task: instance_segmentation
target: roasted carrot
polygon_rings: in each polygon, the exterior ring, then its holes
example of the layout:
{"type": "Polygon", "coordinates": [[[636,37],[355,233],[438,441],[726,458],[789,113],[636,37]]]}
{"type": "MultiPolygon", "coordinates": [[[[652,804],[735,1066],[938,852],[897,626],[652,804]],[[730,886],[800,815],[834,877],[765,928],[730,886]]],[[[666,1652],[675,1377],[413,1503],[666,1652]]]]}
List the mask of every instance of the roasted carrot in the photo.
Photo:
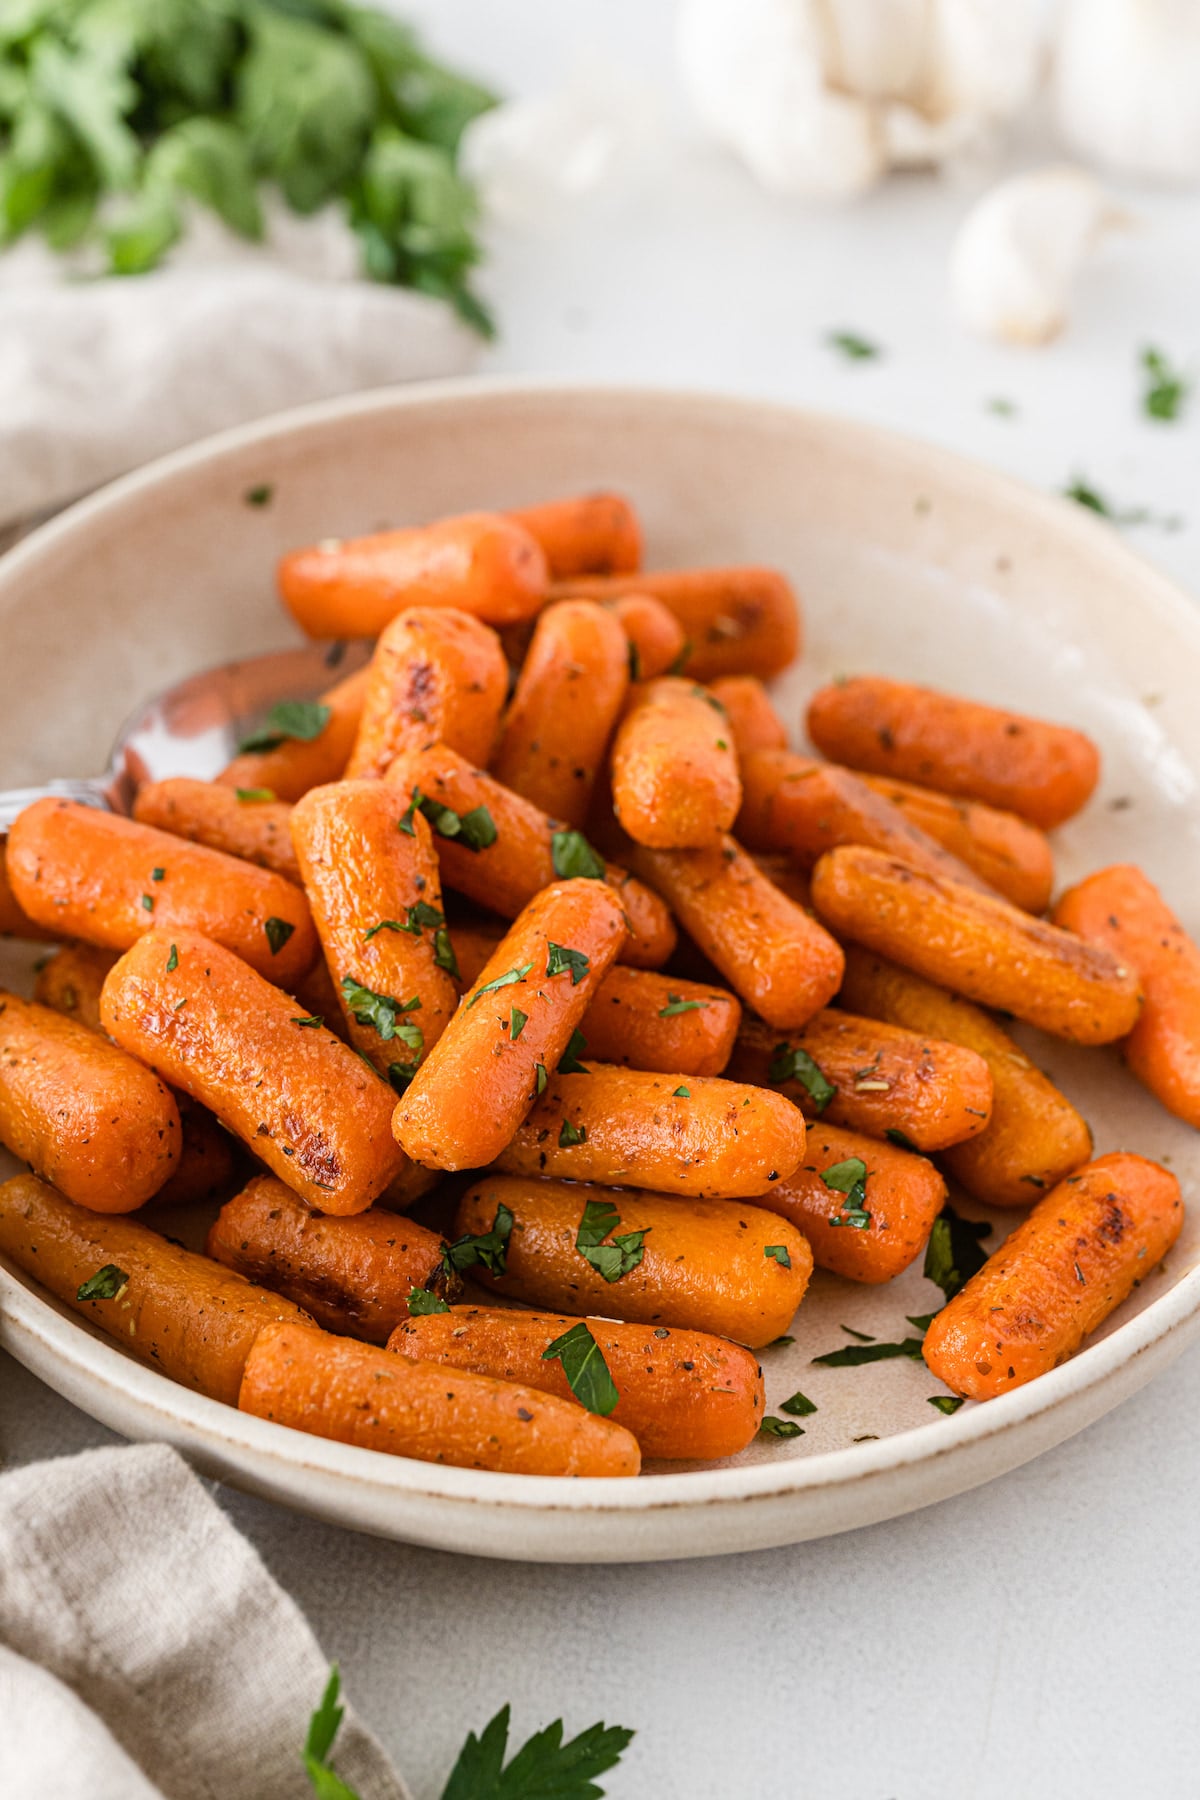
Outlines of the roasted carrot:
{"type": "Polygon", "coordinates": [[[931,1161],[921,1156],[819,1121],[810,1126],[804,1162],[791,1178],[764,1193],[757,1203],[789,1221],[810,1243],[815,1265],[867,1285],[887,1282],[907,1268],[923,1249],[946,1197],[946,1183],[931,1161]]]}
{"type": "Polygon", "coordinates": [[[159,1190],[178,1164],[180,1149],[180,1121],[175,1102],[160,1080],[141,1064],[85,1026],[49,1008],[0,990],[0,1142],[74,1202],[97,1212],[129,1213],[159,1190]]]}
{"type": "Polygon", "coordinates": [[[299,1323],[263,1329],[248,1356],[238,1402],[240,1410],[310,1434],[371,1450],[456,1466],[540,1476],[635,1477],[641,1468],[637,1441],[623,1427],[538,1389],[396,1356],[389,1351],[299,1323]]]}
{"type": "MultiPolygon", "coordinates": [[[[617,617],[590,600],[556,602],[540,615],[516,685],[492,767],[496,779],[552,816],[578,827],[587,819],[593,788],[629,686],[628,641],[617,617]]],[[[444,733],[445,742],[470,755],[444,733]]]]}
{"type": "Polygon", "coordinates": [[[1131,865],[1117,865],[1098,872],[1065,892],[1052,913],[1055,923],[1114,954],[1139,976],[1145,997],[1142,1013],[1120,1049],[1127,1066],[1170,1112],[1200,1129],[1200,949],[1141,869],[1131,865]]]}
{"type": "Polygon", "coordinates": [[[662,602],[647,594],[629,593],[603,603],[620,623],[628,641],[629,674],[633,680],[650,679],[676,671],[686,648],[685,631],[676,616],[662,602]]]}
{"type": "Polygon", "coordinates": [[[744,1022],[730,1061],[730,1073],[739,1081],[776,1086],[812,1119],[817,1117],[875,1138],[897,1133],[913,1148],[930,1153],[975,1137],[986,1128],[992,1106],[992,1079],[984,1059],[961,1045],[831,1008],[820,1010],[805,1026],[782,1036],[756,1019],[744,1022]]]}
{"type": "Polygon", "coordinates": [[[323,724],[311,739],[284,735],[270,749],[242,751],[216,778],[219,782],[248,794],[268,795],[280,802],[295,802],[310,788],[342,777],[357,736],[369,679],[370,669],[364,667],[320,694],[318,705],[327,710],[323,724]]]}
{"type": "Polygon", "coordinates": [[[1106,1043],[1128,1034],[1138,1017],[1141,996],[1136,973],[1107,951],[995,898],[938,876],[928,875],[872,849],[844,846],[826,854],[815,867],[812,890],[816,913],[835,931],[965,997],[1008,1012],[1055,1035],[1086,1044],[1106,1043]]]}
{"type": "Polygon", "coordinates": [[[515,918],[525,905],[556,878],[593,868],[618,895],[630,930],[621,947],[621,959],[637,966],[657,967],[670,956],[677,940],[668,909],[659,897],[615,865],[604,863],[568,829],[443,745],[428,750],[403,752],[388,772],[388,784],[402,796],[401,806],[411,805],[420,794],[433,823],[444,884],[503,917],[515,918]],[[463,829],[469,819],[478,829],[463,829]]]}
{"type": "Polygon", "coordinates": [[[408,1314],[408,1294],[428,1284],[441,1296],[461,1289],[457,1276],[441,1274],[443,1244],[437,1235],[412,1221],[375,1208],[346,1219],[313,1214],[285,1185],[269,1176],[258,1176],[223,1206],[208,1235],[206,1253],[220,1263],[296,1302],[327,1330],[381,1344],[408,1314]]]}
{"type": "Polygon", "coordinates": [[[842,976],[843,953],[826,930],[775,886],[731,837],[712,849],[685,851],[658,851],[632,845],[629,859],[637,874],[667,901],[686,931],[746,1004],[780,1030],[801,1025],[835,995],[842,976]]]}
{"type": "Polygon", "coordinates": [[[35,977],[33,997],[37,1002],[94,1030],[100,1030],[100,996],[105,978],[117,959],[117,952],[82,944],[66,944],[40,963],[35,977]]]}
{"type": "Polygon", "coordinates": [[[1100,773],[1097,747],[1082,732],[915,685],[877,677],[856,677],[822,689],[811,699],[806,722],[811,739],[826,757],[867,773],[904,780],[1015,813],[1045,830],[1063,823],[1081,809],[1092,794],[1100,773]]]}
{"type": "Polygon", "coordinates": [[[276,578],[282,599],[301,629],[314,638],[377,637],[396,614],[408,607],[449,606],[497,626],[523,620],[537,611],[545,598],[548,579],[545,553],[527,530],[501,515],[478,512],[446,518],[428,526],[386,531],[351,539],[329,539],[281,558],[276,578]]]}
{"type": "MultiPolygon", "coordinates": [[[[713,1459],[737,1454],[754,1438],[764,1413],[763,1374],[752,1352],[709,1333],[639,1325],[592,1317],[583,1320],[598,1346],[620,1397],[611,1418],[634,1434],[644,1455],[667,1459],[713,1459]]],[[[544,1350],[581,1321],[565,1314],[459,1305],[448,1311],[402,1320],[387,1347],[406,1357],[522,1383],[570,1399],[572,1393],[559,1360],[544,1358],[544,1350]]]]}
{"type": "Polygon", "coordinates": [[[60,1301],[97,1326],[125,1350],[181,1384],[231,1405],[236,1404],[244,1365],[253,1342],[264,1327],[280,1320],[303,1321],[304,1316],[290,1301],[251,1284],[203,1256],[188,1251],[133,1219],[102,1217],[71,1204],[53,1188],[32,1176],[20,1175],[0,1185],[0,1250],[60,1301]]]}
{"type": "Polygon", "coordinates": [[[707,690],[695,683],[670,676],[635,687],[613,743],[611,773],[614,812],[623,829],[638,843],[661,849],[702,848],[716,844],[732,824],[742,801],[737,759],[724,711],[707,690]]]}
{"type": "Polygon", "coordinates": [[[415,811],[402,830],[394,791],[377,779],[335,783],[312,790],[295,806],[291,831],[326,963],[334,982],[350,1043],[388,1080],[405,1080],[436,1042],[457,1004],[453,954],[445,927],[438,864],[427,819],[415,811]]]}
{"type": "Polygon", "coordinates": [[[666,1076],[589,1061],[579,1072],[549,1074],[544,1091],[496,1159],[496,1166],[513,1174],[632,1184],[659,1192],[706,1199],[753,1198],[797,1168],[805,1148],[804,1118],[786,1099],[763,1088],[718,1078],[666,1076]]]}
{"type": "Polygon", "coordinates": [[[753,861],[763,875],[802,910],[812,915],[811,884],[808,873],[800,868],[790,857],[784,854],[759,852],[754,854],[753,861]]]}
{"type": "Polygon", "coordinates": [[[180,777],[144,784],[137,793],[132,814],[138,822],[270,869],[298,884],[300,877],[290,835],[291,804],[261,797],[267,790],[244,790],[241,795],[222,783],[180,777]]]}
{"type": "Polygon", "coordinates": [[[314,960],[318,944],[306,900],[296,885],[273,872],[119,816],[73,802],[48,797],[31,805],[16,819],[9,838],[9,865],[15,892],[30,915],[57,932],[105,948],[126,950],[149,931],[188,929],[211,937],[263,974],[285,986],[301,977],[314,960]]]}
{"type": "Polygon", "coordinates": [[[973,801],[956,798],[914,784],[876,776],[866,776],[866,785],[891,803],[915,826],[974,872],[985,884],[1015,905],[1034,913],[1044,912],[1049,904],[1054,878],[1053,851],[1044,833],[1014,813],[973,801]]]}
{"type": "Polygon", "coordinates": [[[1026,1383],[1066,1361],[1161,1260],[1178,1236],[1185,1216],[1178,1179],[1163,1167],[1134,1154],[1114,1153],[1097,1158],[1051,1190],[933,1321],[924,1338],[924,1358],[931,1371],[954,1391],[977,1400],[990,1399],[1026,1383]]]}
{"type": "Polygon", "coordinates": [[[495,1276],[476,1266],[470,1273],[485,1285],[531,1305],[714,1333],[755,1349],[787,1330],[807,1287],[813,1261],[807,1242],[791,1225],[759,1207],[739,1202],[679,1200],[638,1191],[489,1175],[462,1196],[455,1221],[458,1233],[475,1235],[491,1231],[501,1204],[514,1216],[502,1275],[495,1276]],[[607,1236],[625,1238],[627,1271],[610,1281],[582,1254],[576,1242],[588,1206],[592,1222],[617,1212],[607,1236]]]}
{"type": "Polygon", "coordinates": [[[617,493],[597,492],[510,511],[505,515],[523,528],[541,545],[552,580],[560,581],[581,575],[624,575],[637,570],[641,563],[642,537],[638,515],[629,501],[617,493]]]}
{"type": "Polygon", "coordinates": [[[665,603],[683,626],[688,649],[683,671],[702,683],[725,674],[750,674],[768,678],[792,664],[800,650],[800,613],[796,595],[784,575],[776,569],[750,566],[639,572],[635,574],[576,578],[554,591],[606,601],[631,593],[646,594],[665,603]]]}
{"type": "Polygon", "coordinates": [[[573,880],[549,885],[531,901],[502,940],[396,1107],[393,1128],[408,1155],[421,1164],[450,1170],[475,1168],[490,1162],[510,1140],[539,1089],[540,1075],[556,1065],[618,949],[626,923],[618,898],[603,881],[573,880]]]}
{"type": "Polygon", "coordinates": [[[30,941],[55,941],[57,933],[35,923],[24,911],[18,903],[13,893],[8,873],[6,841],[0,839],[0,938],[15,938],[30,941]]]}
{"type": "Polygon", "coordinates": [[[347,778],[380,777],[406,744],[425,745],[443,740],[472,762],[487,763],[494,746],[508,686],[508,667],[496,633],[470,614],[449,608],[415,606],[404,609],[384,627],[374,651],[358,733],[345,770],[347,778]]]}
{"type": "Polygon", "coordinates": [[[775,709],[762,681],[751,675],[736,675],[719,678],[709,683],[709,690],[723,707],[739,759],[760,750],[785,750],[788,745],[787,729],[775,709]]]}
{"type": "Polygon", "coordinates": [[[363,1211],[400,1172],[404,1161],[390,1134],[393,1091],[349,1048],[321,1026],[298,1016],[295,1001],[259,976],[231,952],[195,932],[150,932],[119,960],[105,982],[101,1003],[102,1025],[121,1046],[210,1110],[312,1207],[339,1215],[363,1211]]]}
{"type": "Polygon", "coordinates": [[[1092,1138],[1086,1121],[991,1016],[973,1004],[857,946],[847,948],[845,978],[839,999],[847,1006],[872,1018],[964,1046],[984,1059],[992,1076],[991,1115],[980,1134],[944,1150],[940,1161],[961,1186],[983,1204],[1004,1207],[1027,1206],[1092,1156],[1092,1138]]]}

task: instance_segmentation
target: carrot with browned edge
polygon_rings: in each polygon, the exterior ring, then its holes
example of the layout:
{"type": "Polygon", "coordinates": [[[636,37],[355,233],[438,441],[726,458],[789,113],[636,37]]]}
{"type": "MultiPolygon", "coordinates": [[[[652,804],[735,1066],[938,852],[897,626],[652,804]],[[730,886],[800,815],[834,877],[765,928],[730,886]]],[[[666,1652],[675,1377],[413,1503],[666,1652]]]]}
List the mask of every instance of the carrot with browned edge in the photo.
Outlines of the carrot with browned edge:
{"type": "Polygon", "coordinates": [[[760,1207],[741,1202],[681,1200],[661,1195],[560,1181],[489,1175],[464,1194],[455,1217],[458,1233],[479,1235],[492,1230],[501,1204],[514,1216],[501,1275],[474,1266],[471,1277],[496,1291],[535,1306],[713,1333],[756,1349],[786,1331],[804,1295],[813,1263],[807,1241],[788,1223],[760,1207]],[[587,1204],[603,1204],[619,1214],[608,1236],[634,1237],[633,1266],[613,1282],[605,1279],[575,1244],[587,1204]]]}
{"type": "Polygon", "coordinates": [[[61,935],[106,948],[126,950],[148,931],[181,929],[200,932],[234,952],[258,972],[284,987],[299,979],[316,958],[317,942],[307,902],[299,887],[274,872],[97,808],[48,797],[26,808],[15,821],[9,839],[9,869],[19,901],[31,915],[61,935]]]}
{"type": "Polygon", "coordinates": [[[633,680],[650,679],[677,671],[686,648],[685,632],[675,615],[659,600],[648,594],[630,593],[602,603],[619,621],[628,641],[629,674],[633,680]]]}
{"type": "Polygon", "coordinates": [[[964,1046],[985,1060],[992,1078],[992,1106],[987,1124],[978,1135],[943,1150],[940,1161],[957,1182],[984,1205],[1027,1206],[1092,1156],[1092,1138],[1087,1122],[991,1016],[969,1001],[856,946],[848,946],[841,1002],[868,1017],[964,1046]]]}
{"type": "Polygon", "coordinates": [[[623,829],[638,843],[660,849],[702,848],[716,844],[733,823],[742,800],[737,758],[723,709],[703,686],[672,676],[636,686],[612,744],[611,775],[614,812],[623,829]]]}
{"type": "Polygon", "coordinates": [[[957,1044],[829,1007],[821,1010],[803,1027],[782,1035],[757,1020],[744,1021],[728,1069],[739,1080],[780,1088],[811,1119],[819,1118],[875,1138],[897,1134],[918,1151],[932,1152],[977,1136],[988,1126],[994,1086],[986,1062],[973,1051],[957,1044]]]}
{"type": "Polygon", "coordinates": [[[788,1180],[762,1194],[757,1203],[786,1219],[803,1234],[811,1246],[815,1265],[854,1281],[879,1285],[902,1273],[922,1251],[946,1199],[946,1183],[934,1164],[924,1157],[818,1120],[810,1126],[804,1162],[788,1180]]]}
{"type": "Polygon", "coordinates": [[[812,888],[815,910],[831,929],[969,999],[1010,1013],[1057,1036],[1085,1044],[1107,1043],[1128,1034],[1138,1017],[1141,990],[1135,971],[1107,951],[1008,904],[939,876],[930,875],[871,849],[847,845],[827,853],[815,867],[812,888]]]}
{"type": "Polygon", "coordinates": [[[624,1428],[544,1391],[434,1364],[414,1362],[373,1345],[330,1335],[313,1326],[289,1323],[262,1330],[248,1357],[238,1400],[240,1410],[313,1435],[375,1451],[455,1466],[539,1476],[633,1477],[640,1471],[640,1454],[636,1440],[624,1428]]]}
{"type": "Polygon", "coordinates": [[[284,603],[301,629],[313,638],[377,637],[396,614],[408,607],[444,606],[469,613],[492,626],[521,621],[539,610],[546,596],[548,577],[545,555],[533,536],[514,521],[497,514],[476,512],[445,518],[427,526],[386,531],[351,539],[330,539],[283,556],[277,568],[277,584],[284,603]]]}
{"type": "Polygon", "coordinates": [[[539,1076],[557,1065],[619,946],[626,927],[619,900],[604,882],[581,879],[549,885],[530,902],[504,937],[395,1108],[393,1131],[409,1156],[423,1165],[449,1170],[474,1168],[489,1163],[509,1142],[539,1090],[539,1076]]]}
{"type": "Polygon", "coordinates": [[[1081,809],[1093,792],[1099,776],[1099,754],[1093,742],[1079,731],[915,685],[879,677],[853,677],[822,689],[810,701],[806,723],[811,739],[827,758],[870,774],[900,779],[1012,812],[1045,830],[1060,825],[1081,809]]]}
{"type": "Polygon", "coordinates": [[[508,666],[497,633],[471,615],[454,609],[414,606],[403,609],[381,632],[371,664],[358,733],[345,769],[346,778],[381,777],[404,745],[446,742],[472,762],[486,763],[491,757],[508,688],[508,666]]]}
{"type": "MultiPolygon", "coordinates": [[[[610,1417],[633,1433],[644,1455],[667,1459],[714,1459],[737,1454],[753,1440],[765,1410],[762,1372],[752,1352],[710,1333],[650,1326],[591,1317],[584,1320],[607,1366],[620,1398],[610,1417]]],[[[401,1321],[387,1347],[403,1356],[523,1383],[569,1399],[572,1393],[559,1359],[545,1359],[544,1350],[581,1321],[566,1314],[460,1305],[447,1312],[426,1314],[401,1321]]]]}
{"type": "Polygon", "coordinates": [[[1053,1189],[933,1320],[924,1338],[924,1358],[931,1371],[955,1392],[982,1401],[1012,1390],[1065,1362],[1161,1260],[1179,1235],[1185,1214],[1178,1180],[1168,1170],[1139,1156],[1120,1152],[1099,1157],[1053,1189]]]}
{"type": "Polygon", "coordinates": [[[113,1338],[122,1348],[176,1382],[235,1406],[246,1358],[261,1329],[278,1321],[304,1322],[305,1315],[288,1300],[255,1286],[206,1257],[190,1252],[134,1219],[102,1217],[73,1205],[49,1185],[25,1174],[0,1184],[0,1251],[59,1300],[113,1338]]]}
{"type": "MultiPolygon", "coordinates": [[[[617,617],[589,600],[566,600],[547,607],[539,617],[512,698],[491,767],[496,779],[552,816],[578,827],[586,821],[595,782],[628,691],[629,680],[628,640],[617,617]]],[[[486,754],[473,758],[445,733],[444,740],[476,762],[486,762],[486,754]]]]}
{"type": "Polygon", "coordinates": [[[666,1076],[588,1061],[578,1072],[549,1074],[544,1089],[508,1143],[495,1157],[495,1166],[513,1174],[628,1184],[689,1198],[730,1199],[755,1196],[796,1169],[805,1150],[804,1118],[785,1098],[766,1089],[720,1078],[666,1076]]]}
{"type": "Polygon", "coordinates": [[[915,784],[877,776],[865,776],[866,785],[897,808],[915,826],[972,870],[987,886],[1027,912],[1042,913],[1049,905],[1054,879],[1054,859],[1051,845],[1043,832],[1013,812],[937,792],[915,784]]]}
{"type": "Polygon", "coordinates": [[[421,1287],[452,1298],[462,1287],[456,1275],[442,1273],[442,1239],[414,1221],[374,1208],[346,1219],[312,1213],[286,1186],[270,1176],[258,1176],[225,1203],[207,1235],[206,1253],[218,1262],[294,1301],[327,1330],[382,1344],[401,1321],[408,1318],[408,1295],[421,1287]]]}
{"type": "Polygon", "coordinates": [[[662,601],[675,615],[684,629],[686,653],[682,671],[699,682],[730,674],[753,674],[767,679],[789,666],[799,654],[801,639],[800,610],[795,592],[782,572],[765,566],[643,571],[627,575],[576,578],[551,590],[553,595],[582,596],[607,601],[632,593],[645,594],[662,601]]]}
{"type": "Polygon", "coordinates": [[[780,1030],[799,1026],[834,996],[841,981],[843,952],[824,927],[774,885],[730,836],[709,850],[661,851],[632,844],[628,858],[636,873],[667,901],[686,931],[747,1005],[780,1030]]]}
{"type": "Polygon", "coordinates": [[[723,707],[739,759],[760,750],[782,750],[788,748],[788,733],[772,702],[762,681],[751,675],[735,675],[718,678],[708,683],[709,690],[723,707]]]}
{"type": "Polygon", "coordinates": [[[315,1208],[337,1214],[363,1212],[402,1171],[404,1160],[389,1132],[394,1093],[361,1058],[321,1025],[300,1018],[295,1000],[264,980],[234,954],[195,932],[153,932],[139,940],[116,964],[105,982],[101,1003],[102,1025],[121,1046],[207,1107],[284,1181],[315,1208]]]}
{"type": "MultiPolygon", "coordinates": [[[[491,911],[512,919],[545,887],[559,878],[555,860],[571,845],[563,840],[566,827],[444,746],[403,752],[388,771],[387,783],[400,794],[405,807],[420,794],[433,810],[438,857],[444,884],[491,911]],[[475,814],[485,829],[482,835],[449,834],[436,812],[446,807],[460,820],[475,814]]],[[[668,910],[661,899],[623,869],[596,859],[605,880],[619,899],[630,927],[620,951],[621,960],[640,966],[657,967],[669,957],[677,938],[668,910]]]]}
{"type": "Polygon", "coordinates": [[[642,533],[636,510],[624,496],[610,492],[596,492],[509,511],[506,516],[525,529],[541,545],[552,580],[560,581],[583,575],[624,575],[639,569],[642,552],[642,533]]]}
{"type": "Polygon", "coordinates": [[[295,802],[310,788],[342,777],[358,733],[369,677],[369,668],[361,668],[319,695],[319,705],[327,710],[323,725],[311,740],[283,734],[278,742],[266,750],[244,750],[219,773],[217,781],[246,793],[264,793],[281,802],[295,802]]]}
{"type": "Polygon", "coordinates": [[[299,885],[300,875],[290,836],[291,804],[261,797],[267,790],[245,790],[240,794],[223,783],[179,777],[144,784],[138,791],[132,811],[137,822],[259,865],[299,885]]]}

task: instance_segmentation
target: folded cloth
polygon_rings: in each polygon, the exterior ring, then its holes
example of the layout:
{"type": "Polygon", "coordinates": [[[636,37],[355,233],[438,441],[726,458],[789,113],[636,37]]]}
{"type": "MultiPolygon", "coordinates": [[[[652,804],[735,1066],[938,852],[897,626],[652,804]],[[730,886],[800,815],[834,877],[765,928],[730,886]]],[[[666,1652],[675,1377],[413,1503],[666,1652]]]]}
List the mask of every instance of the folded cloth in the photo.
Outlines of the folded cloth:
{"type": "MultiPolygon", "coordinates": [[[[328,1678],[328,1665],[303,1617],[175,1451],[161,1445],[100,1449],[0,1477],[0,1795],[35,1800],[312,1800],[300,1754],[310,1717],[328,1678]]],[[[348,1708],[331,1755],[339,1775],[364,1800],[410,1800],[378,1744],[348,1708]]]]}

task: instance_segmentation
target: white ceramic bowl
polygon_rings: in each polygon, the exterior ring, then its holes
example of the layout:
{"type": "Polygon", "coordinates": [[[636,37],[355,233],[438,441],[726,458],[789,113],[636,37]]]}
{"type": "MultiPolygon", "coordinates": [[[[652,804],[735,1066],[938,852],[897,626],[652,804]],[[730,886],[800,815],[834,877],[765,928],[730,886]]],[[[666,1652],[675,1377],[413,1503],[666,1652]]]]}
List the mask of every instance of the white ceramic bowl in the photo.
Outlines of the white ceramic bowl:
{"type": "MultiPolygon", "coordinates": [[[[391,392],[319,406],[215,439],[120,482],[48,525],[0,563],[3,644],[0,767],[5,785],[99,769],[120,719],[149,692],[204,665],[295,641],[271,591],[274,558],[293,544],[467,508],[511,505],[605,484],[626,490],[644,512],[652,563],[758,560],[782,565],[803,595],[809,625],[804,663],[778,686],[778,701],[797,728],[803,695],[838,671],[885,670],[1084,726],[1105,746],[1103,789],[1086,814],[1059,835],[1063,878],[1115,860],[1140,860],[1188,917],[1200,885],[1200,812],[1192,770],[1200,767],[1200,619],[1188,601],[1087,514],[939,451],[848,422],[707,395],[459,383],[391,392]],[[270,483],[271,504],[254,509],[243,496],[270,483]]],[[[1190,1221],[1172,1254],[1080,1356],[1026,1388],[946,1418],[927,1403],[940,1389],[922,1363],[898,1360],[856,1369],[813,1368],[810,1358],[846,1342],[842,1324],[891,1340],[940,1299],[917,1269],[881,1291],[818,1276],[797,1318],[794,1347],[764,1353],[770,1406],[800,1388],[819,1404],[802,1438],[761,1444],[723,1466],[657,1466],[636,1482],[559,1482],[435,1467],[317,1440],[237,1413],[184,1390],[127,1357],[20,1277],[0,1266],[0,1343],[70,1401],[125,1435],[173,1441],[208,1473],[348,1526],[438,1547],[519,1560],[633,1561],[761,1548],[861,1526],[959,1492],[1020,1464],[1090,1423],[1140,1386],[1200,1331],[1199,1222],[1190,1221]]],[[[1169,1160],[1191,1191],[1200,1142],[1123,1075],[1112,1052],[1085,1052],[1027,1033],[1023,1039],[1090,1117],[1100,1150],[1124,1147],[1169,1160]]],[[[7,946],[9,982],[27,973],[30,957],[7,946]]]]}

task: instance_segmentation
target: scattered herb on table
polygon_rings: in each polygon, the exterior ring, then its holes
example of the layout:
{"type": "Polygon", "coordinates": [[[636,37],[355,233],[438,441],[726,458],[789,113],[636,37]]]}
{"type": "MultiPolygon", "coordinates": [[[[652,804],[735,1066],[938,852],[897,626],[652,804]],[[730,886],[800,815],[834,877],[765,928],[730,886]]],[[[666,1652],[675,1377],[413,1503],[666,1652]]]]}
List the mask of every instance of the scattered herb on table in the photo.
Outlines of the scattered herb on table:
{"type": "Polygon", "coordinates": [[[898,1358],[922,1359],[922,1340],[917,1338],[906,1338],[899,1342],[875,1342],[851,1344],[812,1359],[814,1364],[830,1367],[849,1367],[898,1358]]]}
{"type": "Polygon", "coordinates": [[[1174,422],[1179,418],[1189,397],[1193,382],[1179,370],[1171,367],[1164,355],[1154,348],[1147,347],[1142,351],[1140,360],[1145,378],[1142,405],[1147,416],[1161,422],[1174,422]]]}
{"type": "Polygon", "coordinates": [[[980,1241],[991,1234],[992,1226],[985,1221],[974,1221],[962,1217],[947,1204],[934,1222],[926,1248],[923,1270],[924,1276],[940,1287],[948,1302],[987,1261],[988,1254],[980,1241]]]}
{"type": "Polygon", "coordinates": [[[817,1412],[817,1405],[800,1392],[798,1392],[780,1403],[779,1410],[792,1416],[799,1417],[809,1416],[817,1412]]]}
{"type": "Polygon", "coordinates": [[[758,1436],[779,1439],[791,1439],[804,1434],[804,1428],[793,1422],[768,1415],[763,1418],[758,1429],[758,1436]]]}
{"type": "Polygon", "coordinates": [[[876,360],[882,356],[882,349],[878,344],[853,331],[846,330],[830,331],[825,339],[828,345],[842,354],[847,360],[856,361],[876,360]]]}
{"type": "Polygon", "coordinates": [[[944,1414],[951,1415],[957,1411],[964,1403],[963,1397],[947,1395],[928,1396],[928,1403],[944,1414]]]}

